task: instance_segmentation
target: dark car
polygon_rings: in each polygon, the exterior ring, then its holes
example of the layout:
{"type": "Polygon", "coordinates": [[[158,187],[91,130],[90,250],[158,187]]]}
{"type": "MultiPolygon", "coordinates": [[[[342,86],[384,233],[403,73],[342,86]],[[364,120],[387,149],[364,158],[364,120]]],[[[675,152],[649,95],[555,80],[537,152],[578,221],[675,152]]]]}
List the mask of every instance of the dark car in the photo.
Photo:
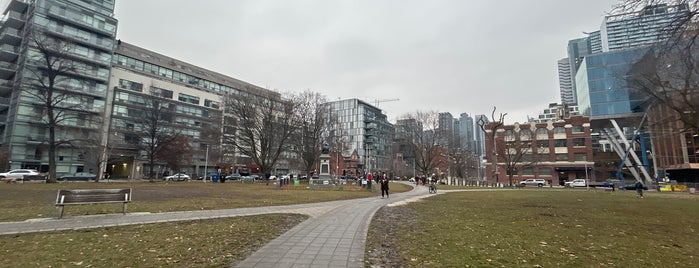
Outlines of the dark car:
{"type": "Polygon", "coordinates": [[[84,172],[80,172],[76,173],[64,175],[58,178],[59,181],[86,181],[95,180],[96,176],[95,174],[84,172]]]}
{"type": "MultiPolygon", "coordinates": [[[[629,184],[622,186],[621,189],[628,190],[636,190],[637,188],[636,189],[636,184],[629,184]]],[[[648,187],[644,185],[643,186],[643,190],[648,190],[648,187]]]]}

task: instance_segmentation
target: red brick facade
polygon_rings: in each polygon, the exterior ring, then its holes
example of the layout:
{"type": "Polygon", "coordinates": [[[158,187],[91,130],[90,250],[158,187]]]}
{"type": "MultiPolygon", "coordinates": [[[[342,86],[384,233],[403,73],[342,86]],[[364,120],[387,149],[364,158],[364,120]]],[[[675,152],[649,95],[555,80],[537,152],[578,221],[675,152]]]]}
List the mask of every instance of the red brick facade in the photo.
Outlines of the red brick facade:
{"type": "Polygon", "coordinates": [[[486,174],[488,182],[508,184],[509,180],[507,169],[509,165],[513,171],[513,183],[532,178],[545,179],[552,185],[562,185],[564,181],[568,181],[579,178],[595,180],[593,170],[594,166],[590,122],[588,118],[580,116],[575,116],[568,119],[543,123],[528,123],[499,126],[495,132],[495,151],[492,139],[494,123],[489,123],[486,127],[485,141],[486,147],[486,174]],[[521,162],[508,161],[503,155],[504,150],[515,151],[512,145],[516,143],[526,144],[520,149],[524,155],[521,162]],[[497,172],[493,172],[493,159],[497,159],[497,172]]]}

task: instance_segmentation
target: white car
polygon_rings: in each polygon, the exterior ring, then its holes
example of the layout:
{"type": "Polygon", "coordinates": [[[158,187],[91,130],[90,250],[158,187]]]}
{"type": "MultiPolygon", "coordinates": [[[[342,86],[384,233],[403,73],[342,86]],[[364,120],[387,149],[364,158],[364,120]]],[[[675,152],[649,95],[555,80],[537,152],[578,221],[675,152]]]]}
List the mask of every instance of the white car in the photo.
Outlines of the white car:
{"type": "Polygon", "coordinates": [[[565,187],[571,188],[576,187],[586,187],[586,183],[584,179],[574,179],[573,181],[565,182],[565,187]]]}
{"type": "Polygon", "coordinates": [[[526,179],[528,180],[521,181],[520,184],[522,186],[534,186],[543,187],[545,184],[546,186],[546,181],[543,179],[526,179]]]}
{"type": "Polygon", "coordinates": [[[38,176],[41,174],[36,170],[34,169],[15,169],[4,173],[0,173],[0,178],[5,178],[17,180],[25,180],[25,177],[38,176]]]}
{"type": "Polygon", "coordinates": [[[186,181],[190,180],[190,176],[186,174],[181,173],[177,173],[172,175],[164,177],[164,179],[167,181],[186,181]]]}

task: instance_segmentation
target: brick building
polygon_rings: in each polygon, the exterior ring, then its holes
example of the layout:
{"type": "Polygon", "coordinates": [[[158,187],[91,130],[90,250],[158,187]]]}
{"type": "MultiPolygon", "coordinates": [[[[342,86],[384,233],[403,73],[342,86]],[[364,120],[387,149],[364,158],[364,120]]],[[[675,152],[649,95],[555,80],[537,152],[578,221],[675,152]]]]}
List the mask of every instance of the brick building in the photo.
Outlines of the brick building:
{"type": "Polygon", "coordinates": [[[552,185],[561,185],[565,182],[578,178],[586,178],[595,181],[591,134],[589,117],[574,116],[568,119],[538,123],[534,122],[510,125],[503,125],[493,129],[497,124],[492,122],[486,125],[485,141],[486,149],[485,153],[487,161],[486,172],[487,180],[492,183],[509,184],[509,174],[512,174],[513,183],[532,178],[545,179],[552,185]]]}

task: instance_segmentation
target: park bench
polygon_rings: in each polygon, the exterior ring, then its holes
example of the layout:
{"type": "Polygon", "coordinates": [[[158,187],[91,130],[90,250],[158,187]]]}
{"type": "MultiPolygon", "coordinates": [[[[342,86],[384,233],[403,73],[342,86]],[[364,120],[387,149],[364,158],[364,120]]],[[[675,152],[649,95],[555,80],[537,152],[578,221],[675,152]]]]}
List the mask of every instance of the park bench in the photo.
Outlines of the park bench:
{"type": "Polygon", "coordinates": [[[58,209],[58,219],[62,218],[64,207],[66,205],[97,204],[102,203],[123,203],[122,212],[124,214],[126,213],[127,205],[131,200],[132,196],[132,188],[126,189],[86,189],[64,190],[58,190],[55,207],[56,205],[58,209]]]}

